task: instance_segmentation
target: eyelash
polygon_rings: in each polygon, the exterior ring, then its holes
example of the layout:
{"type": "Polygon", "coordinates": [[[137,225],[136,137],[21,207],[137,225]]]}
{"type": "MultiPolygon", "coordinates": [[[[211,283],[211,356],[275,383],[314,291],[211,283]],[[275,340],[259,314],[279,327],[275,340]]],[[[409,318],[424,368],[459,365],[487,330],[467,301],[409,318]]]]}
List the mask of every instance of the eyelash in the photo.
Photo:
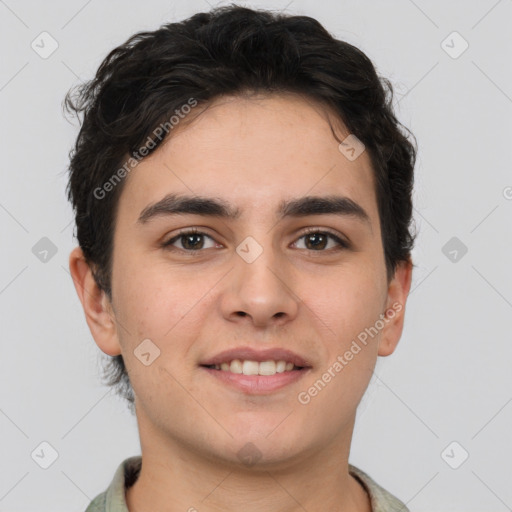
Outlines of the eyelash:
{"type": "MultiPolygon", "coordinates": [[[[311,252],[329,252],[335,250],[342,250],[351,248],[350,244],[333,233],[328,230],[316,228],[308,228],[295,240],[299,240],[310,234],[322,234],[327,235],[337,243],[340,245],[336,248],[317,250],[308,250],[311,252]]],[[[195,228],[185,229],[181,231],[175,236],[167,241],[162,243],[162,247],[169,250],[175,250],[191,254],[196,254],[206,249],[191,250],[174,247],[171,245],[181,238],[181,237],[189,235],[201,235],[214,240],[211,236],[206,233],[200,231],[195,228]]]]}

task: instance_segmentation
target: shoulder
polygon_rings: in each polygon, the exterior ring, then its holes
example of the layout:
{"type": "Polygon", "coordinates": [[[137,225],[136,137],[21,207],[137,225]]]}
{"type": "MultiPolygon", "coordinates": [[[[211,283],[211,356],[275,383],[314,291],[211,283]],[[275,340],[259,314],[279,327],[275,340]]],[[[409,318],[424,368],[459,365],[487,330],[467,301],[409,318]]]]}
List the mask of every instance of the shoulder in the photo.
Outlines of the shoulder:
{"type": "Polygon", "coordinates": [[[110,484],[106,490],[94,498],[94,499],[89,505],[85,512],[128,512],[125,495],[125,489],[133,484],[137,478],[141,467],[142,456],[134,456],[126,459],[119,465],[110,484]]]}
{"type": "Polygon", "coordinates": [[[353,465],[349,464],[349,473],[359,481],[367,491],[370,497],[372,512],[410,512],[404,503],[381,486],[366,473],[353,465]]]}
{"type": "Polygon", "coordinates": [[[94,498],[94,499],[89,505],[85,511],[86,512],[102,512],[106,511],[106,497],[107,491],[105,491],[94,498]]]}

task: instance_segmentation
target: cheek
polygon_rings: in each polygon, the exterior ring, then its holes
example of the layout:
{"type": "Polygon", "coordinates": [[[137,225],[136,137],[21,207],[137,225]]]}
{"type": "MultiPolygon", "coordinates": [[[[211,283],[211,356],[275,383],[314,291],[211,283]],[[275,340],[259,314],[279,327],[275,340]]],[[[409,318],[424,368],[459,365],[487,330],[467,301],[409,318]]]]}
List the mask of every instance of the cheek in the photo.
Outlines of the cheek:
{"type": "Polygon", "coordinates": [[[175,321],[174,316],[175,309],[169,302],[169,296],[173,296],[173,290],[157,279],[151,272],[137,273],[132,272],[129,279],[125,279],[117,286],[117,304],[119,312],[124,320],[126,328],[122,330],[123,338],[127,336],[135,342],[140,338],[159,339],[166,330],[170,329],[175,321]]]}
{"type": "Polygon", "coordinates": [[[309,296],[309,303],[317,318],[317,325],[321,332],[323,346],[326,350],[325,363],[305,382],[297,399],[300,404],[299,408],[312,422],[319,421],[323,429],[334,432],[339,428],[339,424],[347,420],[347,411],[355,410],[369,384],[377,357],[379,334],[369,330],[375,324],[382,312],[382,287],[381,278],[374,273],[369,272],[358,274],[354,272],[349,275],[339,275],[339,280],[323,287],[324,293],[320,293],[317,287],[309,296]],[[325,415],[326,410],[331,411],[329,415],[325,415]]]}
{"type": "Polygon", "coordinates": [[[329,340],[336,339],[338,348],[342,348],[366,328],[375,324],[383,310],[383,306],[386,293],[386,284],[383,276],[369,268],[357,269],[354,267],[337,273],[333,272],[331,276],[323,280],[317,280],[307,285],[303,295],[309,297],[306,301],[324,327],[329,340]]]}
{"type": "Polygon", "coordinates": [[[160,338],[165,332],[165,328],[170,329],[180,316],[184,314],[181,310],[185,307],[187,299],[176,280],[172,278],[171,272],[160,265],[150,264],[141,258],[132,257],[124,258],[119,257],[116,262],[118,273],[114,272],[113,285],[118,311],[124,318],[126,323],[132,326],[130,333],[145,336],[152,335],[160,338]],[[123,276],[116,280],[116,275],[123,276]]]}
{"type": "Polygon", "coordinates": [[[156,263],[151,265],[144,264],[138,265],[132,261],[121,262],[127,264],[118,275],[129,276],[114,283],[116,296],[116,316],[121,319],[122,325],[119,330],[120,340],[124,351],[129,354],[145,339],[151,339],[161,350],[161,362],[165,361],[171,363],[169,355],[182,360],[187,357],[188,350],[198,336],[202,325],[201,318],[212,304],[212,298],[208,292],[213,286],[208,279],[197,279],[197,275],[190,272],[180,272],[178,268],[170,270],[168,266],[156,263]],[[168,350],[172,346],[172,351],[168,350]]]}
{"type": "Polygon", "coordinates": [[[190,286],[178,275],[156,265],[150,268],[143,265],[137,268],[132,264],[130,269],[127,265],[119,275],[130,276],[115,283],[116,315],[120,319],[119,338],[126,367],[134,390],[144,404],[150,406],[163,397],[175,408],[182,407],[183,390],[179,383],[187,382],[188,374],[192,362],[190,350],[198,336],[201,323],[198,317],[209,302],[208,295],[201,300],[205,294],[204,283],[199,286],[190,286]],[[144,363],[144,353],[150,353],[144,363]]]}

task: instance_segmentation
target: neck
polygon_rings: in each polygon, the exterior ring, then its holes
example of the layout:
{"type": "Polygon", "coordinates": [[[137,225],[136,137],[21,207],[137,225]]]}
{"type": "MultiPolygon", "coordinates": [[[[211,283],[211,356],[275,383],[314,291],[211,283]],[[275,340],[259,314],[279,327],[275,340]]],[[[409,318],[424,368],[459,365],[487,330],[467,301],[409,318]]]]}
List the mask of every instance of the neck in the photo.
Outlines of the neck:
{"type": "Polygon", "coordinates": [[[204,453],[200,453],[157,432],[150,432],[147,424],[139,418],[142,453],[142,465],[138,480],[125,492],[129,512],[147,512],[157,510],[163,512],[222,512],[240,510],[247,512],[265,511],[272,512],[320,511],[331,510],[338,512],[372,512],[369,497],[361,485],[348,471],[348,458],[353,426],[353,420],[347,432],[325,447],[312,449],[310,453],[301,455],[289,460],[263,464],[259,462],[250,467],[241,466],[239,462],[218,457],[205,457],[204,453]]]}

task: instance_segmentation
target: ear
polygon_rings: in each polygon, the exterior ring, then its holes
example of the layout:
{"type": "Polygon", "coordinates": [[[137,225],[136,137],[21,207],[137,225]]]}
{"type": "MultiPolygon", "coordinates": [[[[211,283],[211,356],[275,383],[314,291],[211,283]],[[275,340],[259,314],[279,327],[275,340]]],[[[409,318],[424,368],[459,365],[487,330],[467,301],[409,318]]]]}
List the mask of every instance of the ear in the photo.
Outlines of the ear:
{"type": "Polygon", "coordinates": [[[121,354],[121,350],[117,334],[115,318],[112,306],[106,294],[97,284],[93,276],[92,271],[87,262],[80,247],[76,247],[70,254],[69,261],[69,268],[75,287],[83,308],[88,326],[95,341],[99,348],[105,353],[112,356],[121,354]]]}
{"type": "Polygon", "coordinates": [[[412,274],[412,261],[410,260],[400,262],[397,266],[395,273],[388,286],[388,293],[386,301],[386,308],[384,312],[386,316],[384,320],[385,326],[382,331],[379,343],[378,356],[387,356],[393,353],[400,339],[404,325],[405,307],[411,284],[412,274]]]}

